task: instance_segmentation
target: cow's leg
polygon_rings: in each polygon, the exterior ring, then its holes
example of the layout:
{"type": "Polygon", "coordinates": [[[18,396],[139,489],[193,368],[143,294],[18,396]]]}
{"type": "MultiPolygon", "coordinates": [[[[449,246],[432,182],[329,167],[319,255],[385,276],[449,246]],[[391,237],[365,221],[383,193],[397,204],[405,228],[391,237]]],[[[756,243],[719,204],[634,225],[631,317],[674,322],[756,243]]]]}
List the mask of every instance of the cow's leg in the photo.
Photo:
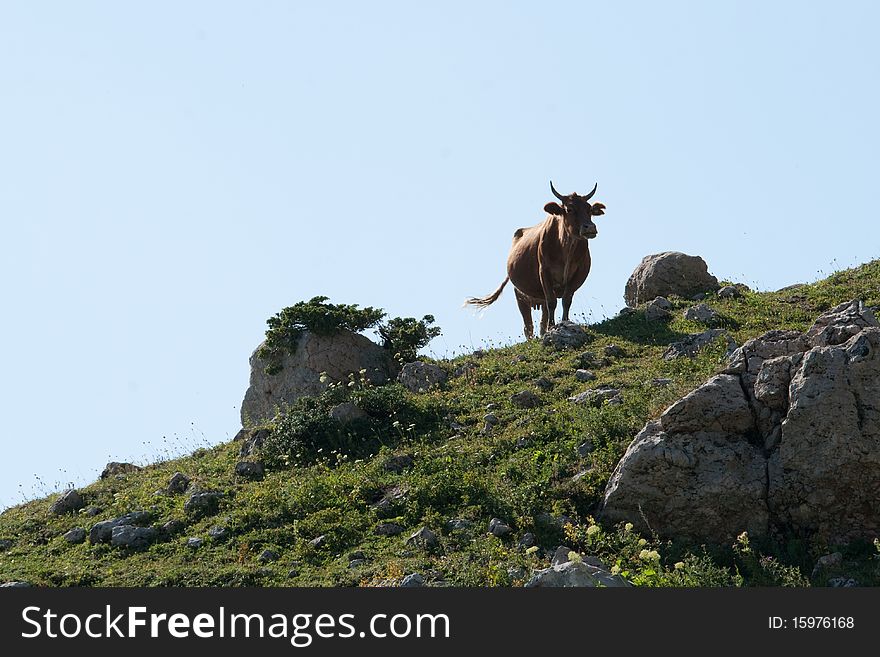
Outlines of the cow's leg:
{"type": "Polygon", "coordinates": [[[532,305],[528,297],[522,294],[519,290],[515,290],[515,294],[518,306],[522,316],[524,325],[524,335],[527,340],[532,338],[534,334],[534,330],[532,318],[532,305]]]}
{"type": "Polygon", "coordinates": [[[564,293],[562,299],[562,321],[569,321],[569,313],[573,298],[573,293],[564,293]]]}
{"type": "Polygon", "coordinates": [[[541,275],[541,281],[545,297],[542,312],[542,336],[549,327],[555,326],[555,311],[557,303],[556,293],[550,280],[542,270],[541,275]]]}
{"type": "Polygon", "coordinates": [[[548,324],[549,316],[546,302],[541,305],[541,316],[540,335],[543,336],[546,332],[548,328],[548,324]]]}

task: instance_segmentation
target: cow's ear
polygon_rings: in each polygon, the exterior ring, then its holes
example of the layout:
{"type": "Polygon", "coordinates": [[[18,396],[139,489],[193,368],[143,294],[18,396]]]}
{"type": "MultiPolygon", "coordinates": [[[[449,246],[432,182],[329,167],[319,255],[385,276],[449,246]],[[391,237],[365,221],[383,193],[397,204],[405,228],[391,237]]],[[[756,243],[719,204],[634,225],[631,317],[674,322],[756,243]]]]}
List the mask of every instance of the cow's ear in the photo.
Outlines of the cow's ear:
{"type": "Polygon", "coordinates": [[[601,203],[593,203],[592,206],[591,213],[593,216],[597,216],[604,215],[605,205],[601,203]]]}
{"type": "Polygon", "coordinates": [[[564,212],[563,208],[556,202],[548,202],[544,207],[545,212],[554,215],[563,216],[564,212]]]}

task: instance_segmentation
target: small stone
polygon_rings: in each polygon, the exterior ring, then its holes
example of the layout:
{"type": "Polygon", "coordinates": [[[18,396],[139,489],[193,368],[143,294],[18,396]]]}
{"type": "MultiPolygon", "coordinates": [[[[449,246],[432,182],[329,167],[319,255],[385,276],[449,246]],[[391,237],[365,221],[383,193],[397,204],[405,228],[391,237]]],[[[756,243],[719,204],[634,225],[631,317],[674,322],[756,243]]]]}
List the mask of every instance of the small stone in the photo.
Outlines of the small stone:
{"type": "Polygon", "coordinates": [[[419,361],[415,361],[404,365],[398,376],[398,380],[405,388],[411,392],[416,393],[424,392],[441,385],[447,380],[447,374],[440,366],[419,361]]]}
{"type": "Polygon", "coordinates": [[[184,510],[188,513],[195,516],[204,516],[211,515],[217,512],[219,508],[219,503],[223,493],[215,491],[202,491],[200,492],[193,492],[184,504],[184,510]]]}
{"type": "Polygon", "coordinates": [[[261,479],[264,474],[264,467],[262,463],[258,461],[239,461],[235,466],[235,473],[236,475],[250,479],[261,479]]]}
{"type": "Polygon", "coordinates": [[[515,449],[519,450],[520,449],[525,449],[530,445],[531,441],[531,436],[520,436],[516,441],[515,445],[515,449]]]}
{"type": "Polygon", "coordinates": [[[854,579],[850,578],[842,577],[836,577],[828,580],[828,586],[835,588],[845,588],[856,587],[860,586],[859,582],[854,579]]]}
{"type": "Polygon", "coordinates": [[[184,492],[190,484],[190,478],[180,472],[175,472],[170,478],[166,489],[169,494],[179,494],[184,492]]]}
{"type": "Polygon", "coordinates": [[[673,382],[673,378],[655,378],[650,381],[652,386],[657,387],[663,387],[667,386],[673,382]]]}
{"type": "Polygon", "coordinates": [[[484,420],[486,428],[491,428],[499,423],[498,417],[493,414],[489,413],[484,416],[484,420]]]}
{"type": "Polygon", "coordinates": [[[684,313],[684,319],[705,324],[713,324],[719,321],[720,317],[719,313],[705,303],[701,303],[697,305],[689,308],[684,313]]]}
{"type": "Polygon", "coordinates": [[[76,489],[71,489],[64,492],[49,508],[49,512],[55,515],[62,515],[74,512],[84,507],[84,502],[82,497],[76,489]]]}
{"type": "Polygon", "coordinates": [[[533,392],[529,390],[525,390],[514,394],[509,398],[515,407],[522,408],[535,408],[541,404],[540,398],[533,392]]]}
{"type": "Polygon", "coordinates": [[[178,533],[182,531],[185,527],[185,523],[180,520],[174,519],[168,521],[162,525],[162,531],[167,535],[173,535],[178,533]]]}
{"type": "Polygon", "coordinates": [[[129,525],[119,525],[112,529],[110,545],[117,547],[123,547],[135,550],[147,548],[156,537],[157,533],[155,529],[151,527],[140,527],[129,525]]]}
{"type": "Polygon", "coordinates": [[[278,553],[270,549],[266,549],[259,555],[258,560],[262,563],[266,563],[276,561],[279,559],[278,553]]]}
{"type": "Polygon", "coordinates": [[[670,311],[672,305],[665,297],[658,297],[646,304],[645,311],[645,318],[650,321],[665,321],[671,319],[672,315],[670,311]]]}
{"type": "Polygon", "coordinates": [[[227,527],[218,525],[211,527],[208,531],[208,536],[217,541],[222,541],[228,538],[230,533],[227,527]]]}
{"type": "Polygon", "coordinates": [[[100,476],[101,479],[105,479],[111,476],[115,476],[133,473],[141,470],[140,467],[131,463],[119,462],[108,462],[100,476]]]}
{"type": "Polygon", "coordinates": [[[366,563],[366,559],[353,559],[349,561],[348,568],[353,569],[360,567],[366,563]]]}
{"type": "Polygon", "coordinates": [[[83,512],[86,516],[90,517],[94,517],[98,515],[102,512],[102,508],[95,506],[90,506],[83,512]]]}
{"type": "Polygon", "coordinates": [[[314,548],[318,548],[324,545],[326,541],[326,535],[320,535],[317,537],[312,539],[307,543],[314,548]]]}
{"type": "Polygon", "coordinates": [[[563,320],[547,330],[542,339],[542,344],[546,347],[553,347],[557,349],[561,349],[578,348],[592,341],[593,337],[588,331],[587,327],[572,322],[563,320]]]}
{"type": "Polygon", "coordinates": [[[573,550],[566,546],[559,546],[555,551],[551,563],[552,566],[557,566],[571,561],[569,554],[573,550]]]}
{"type": "Polygon", "coordinates": [[[636,313],[636,309],[628,307],[621,308],[618,312],[618,317],[624,317],[632,315],[636,313]]]}
{"type": "Polygon", "coordinates": [[[366,556],[362,550],[357,550],[348,554],[347,557],[350,560],[365,560],[366,556]]]}
{"type": "Polygon", "coordinates": [[[453,519],[447,522],[447,529],[450,531],[465,531],[469,529],[473,526],[473,522],[469,520],[465,519],[453,519]]]}
{"type": "Polygon", "coordinates": [[[575,372],[575,377],[578,381],[583,382],[587,382],[597,379],[596,375],[591,371],[586,369],[577,369],[575,372]]]}
{"type": "Polygon", "coordinates": [[[31,583],[24,581],[8,581],[0,584],[0,588],[26,588],[33,587],[31,583]]]}
{"type": "Polygon", "coordinates": [[[536,572],[530,580],[524,585],[527,587],[627,587],[632,585],[619,575],[613,575],[606,569],[581,561],[568,561],[559,565],[536,572]]]}
{"type": "Polygon", "coordinates": [[[580,457],[585,457],[594,451],[595,447],[594,443],[589,438],[577,446],[577,451],[580,457]]]}
{"type": "Polygon", "coordinates": [[[186,542],[187,547],[193,549],[197,549],[203,545],[203,539],[198,537],[189,537],[186,542]]]}
{"type": "Polygon", "coordinates": [[[291,568],[288,572],[287,574],[288,578],[292,579],[298,577],[300,573],[300,571],[296,568],[291,568]]]}
{"type": "Polygon", "coordinates": [[[571,483],[576,483],[588,475],[592,470],[592,468],[588,468],[578,472],[570,478],[571,483]]]}
{"type": "Polygon", "coordinates": [[[385,523],[381,523],[374,528],[374,534],[382,536],[395,536],[400,534],[404,531],[404,527],[396,523],[390,522],[385,523]]]}
{"type": "Polygon", "coordinates": [[[368,419],[369,415],[365,411],[352,402],[346,401],[332,407],[329,411],[329,416],[341,424],[345,425],[358,420],[368,419]]]}
{"type": "Polygon", "coordinates": [[[717,294],[719,298],[728,299],[733,299],[741,297],[743,295],[740,291],[736,286],[732,285],[727,285],[722,287],[718,290],[717,294]]]}
{"type": "Polygon", "coordinates": [[[832,569],[841,565],[843,560],[843,556],[841,552],[836,552],[828,554],[819,557],[812,572],[812,577],[816,577],[820,574],[822,570],[832,569]]]}
{"type": "Polygon", "coordinates": [[[536,545],[536,538],[534,534],[530,532],[527,532],[519,539],[518,544],[519,547],[524,549],[536,545]]]}
{"type": "Polygon", "coordinates": [[[527,360],[526,356],[522,355],[523,354],[519,354],[514,356],[511,360],[511,364],[515,364],[526,361],[527,360]]]}
{"type": "Polygon", "coordinates": [[[586,391],[577,395],[568,398],[569,401],[578,404],[584,404],[596,407],[602,406],[606,402],[612,405],[616,405],[622,403],[621,391],[619,389],[604,387],[586,391]]]}
{"type": "Polygon", "coordinates": [[[87,535],[87,531],[81,527],[76,527],[63,534],[63,538],[70,544],[79,544],[85,542],[87,535]]]}
{"type": "Polygon", "coordinates": [[[439,539],[435,532],[426,527],[423,526],[407,538],[406,542],[415,544],[425,549],[431,549],[437,547],[439,544],[439,539]]]}
{"type": "Polygon", "coordinates": [[[486,403],[485,410],[490,411],[495,410],[500,406],[496,403],[492,402],[487,404],[486,403]]]}
{"type": "Polygon", "coordinates": [[[414,463],[414,459],[412,455],[408,454],[390,456],[383,465],[383,469],[388,472],[399,474],[413,467],[414,463]]]}
{"type": "Polygon", "coordinates": [[[425,579],[421,574],[417,573],[412,573],[405,576],[401,581],[399,585],[401,587],[407,588],[410,587],[423,587],[425,584],[425,579]]]}
{"type": "Polygon", "coordinates": [[[545,376],[542,376],[537,379],[534,382],[535,387],[545,392],[551,390],[554,386],[553,381],[545,376]]]}
{"type": "Polygon", "coordinates": [[[625,355],[625,351],[619,346],[615,344],[609,344],[604,347],[604,352],[605,356],[610,357],[621,357],[625,355]]]}
{"type": "Polygon", "coordinates": [[[488,528],[490,533],[499,538],[507,535],[512,531],[510,526],[498,518],[491,518],[488,528]]]}
{"type": "Polygon", "coordinates": [[[242,458],[246,458],[252,456],[260,450],[271,433],[271,430],[266,428],[249,429],[246,435],[242,440],[242,444],[238,454],[242,458]]]}
{"type": "Polygon", "coordinates": [[[89,542],[92,544],[111,542],[114,528],[121,526],[136,526],[144,524],[150,520],[150,513],[145,511],[132,512],[116,518],[96,523],[89,529],[89,542]]]}

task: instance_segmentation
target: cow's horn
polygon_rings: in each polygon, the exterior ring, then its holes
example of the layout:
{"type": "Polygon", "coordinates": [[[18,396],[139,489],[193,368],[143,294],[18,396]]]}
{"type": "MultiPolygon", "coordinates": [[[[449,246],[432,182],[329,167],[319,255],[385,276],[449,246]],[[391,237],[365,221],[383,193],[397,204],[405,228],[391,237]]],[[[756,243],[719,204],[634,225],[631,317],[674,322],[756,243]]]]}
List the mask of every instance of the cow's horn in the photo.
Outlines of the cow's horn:
{"type": "Polygon", "coordinates": [[[596,183],[592,191],[584,197],[587,200],[591,199],[595,193],[597,189],[598,183],[596,183]]]}
{"type": "Polygon", "coordinates": [[[561,201],[565,204],[566,200],[564,196],[563,196],[555,189],[551,179],[550,184],[551,190],[554,195],[561,201]]]}

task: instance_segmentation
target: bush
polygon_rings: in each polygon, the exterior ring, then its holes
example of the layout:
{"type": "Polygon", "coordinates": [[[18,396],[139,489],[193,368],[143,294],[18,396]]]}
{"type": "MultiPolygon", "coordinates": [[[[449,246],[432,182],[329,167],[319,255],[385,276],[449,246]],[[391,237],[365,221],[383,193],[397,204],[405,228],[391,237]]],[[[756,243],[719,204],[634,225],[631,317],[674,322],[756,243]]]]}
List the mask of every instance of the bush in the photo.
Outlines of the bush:
{"type": "Polygon", "coordinates": [[[385,314],[383,310],[371,307],[361,308],[355,305],[325,303],[329,297],[317,296],[306,302],[299,302],[283,310],[267,320],[266,341],[257,355],[268,362],[266,369],[267,374],[277,374],[282,368],[281,361],[286,353],[295,351],[300,335],[307,330],[320,335],[329,335],[343,330],[358,332],[375,326],[385,314]]]}
{"type": "Polygon", "coordinates": [[[378,333],[383,341],[383,346],[391,352],[396,359],[404,363],[416,360],[418,350],[425,346],[435,337],[441,334],[441,329],[437,327],[431,327],[435,320],[432,315],[426,315],[420,320],[411,317],[407,318],[394,318],[379,326],[378,333]]]}

